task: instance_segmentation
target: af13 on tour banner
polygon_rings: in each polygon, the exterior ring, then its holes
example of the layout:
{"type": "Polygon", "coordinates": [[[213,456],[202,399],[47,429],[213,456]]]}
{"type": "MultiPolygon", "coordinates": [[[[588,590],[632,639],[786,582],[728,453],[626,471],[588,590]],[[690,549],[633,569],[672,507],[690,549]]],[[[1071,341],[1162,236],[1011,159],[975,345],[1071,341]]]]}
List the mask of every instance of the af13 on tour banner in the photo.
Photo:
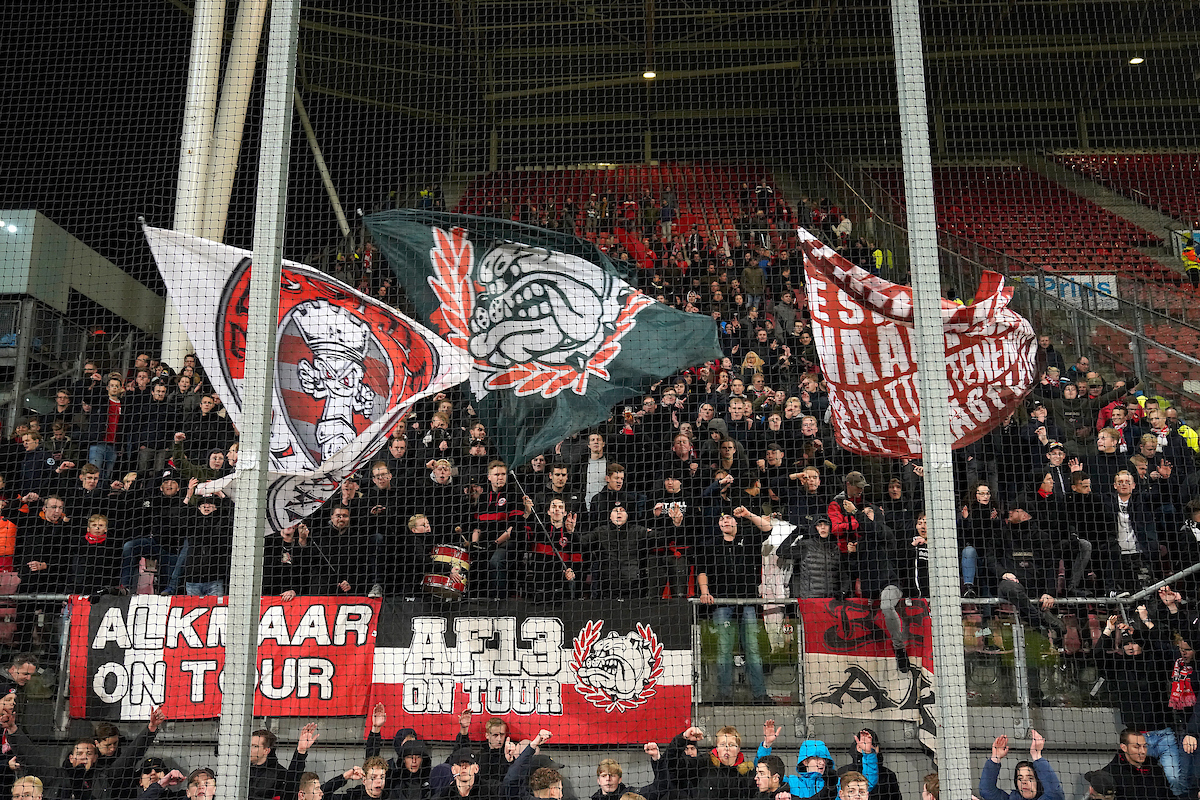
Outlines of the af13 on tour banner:
{"type": "Polygon", "coordinates": [[[580,602],[552,608],[527,604],[441,605],[386,604],[378,628],[372,702],[383,702],[389,712],[387,738],[399,727],[411,727],[425,740],[451,740],[459,731],[458,716],[467,709],[475,714],[471,737],[482,740],[484,720],[495,715],[507,721],[512,738],[532,738],[540,728],[551,729],[560,743],[594,743],[631,744],[668,740],[689,725],[692,681],[691,616],[687,603],[655,601],[644,603],[580,602]]]}
{"type": "MultiPolygon", "coordinates": [[[[903,458],[921,456],[921,413],[918,401],[918,372],[915,354],[914,311],[912,289],[875,276],[848,261],[801,228],[797,231],[804,253],[808,304],[823,374],[828,384],[832,426],[839,445],[863,455],[903,458]]],[[[961,305],[942,299],[941,318],[950,391],[948,421],[956,449],[978,440],[1013,412],[1032,387],[1035,376],[1036,339],[1030,323],[1008,307],[1014,293],[998,273],[984,272],[972,305],[961,305]]]]}
{"type": "MultiPolygon", "coordinates": [[[[146,720],[152,708],[161,706],[171,720],[216,718],[221,710],[227,610],[222,598],[140,596],[106,597],[93,604],[83,597],[72,600],[70,657],[71,715],[79,719],[146,720]]],[[[358,716],[366,713],[367,694],[362,688],[370,683],[380,601],[364,598],[309,597],[285,603],[277,598],[263,598],[260,612],[258,662],[259,683],[253,712],[257,716],[358,716]]]]}
{"type": "Polygon", "coordinates": [[[917,724],[919,741],[929,748],[936,751],[935,697],[929,607],[924,600],[905,601],[897,608],[906,637],[910,668],[906,674],[898,671],[890,639],[877,604],[863,599],[853,598],[848,600],[814,599],[798,601],[804,634],[803,662],[808,713],[814,717],[826,716],[862,720],[863,724],[883,720],[903,720],[917,724]]]}

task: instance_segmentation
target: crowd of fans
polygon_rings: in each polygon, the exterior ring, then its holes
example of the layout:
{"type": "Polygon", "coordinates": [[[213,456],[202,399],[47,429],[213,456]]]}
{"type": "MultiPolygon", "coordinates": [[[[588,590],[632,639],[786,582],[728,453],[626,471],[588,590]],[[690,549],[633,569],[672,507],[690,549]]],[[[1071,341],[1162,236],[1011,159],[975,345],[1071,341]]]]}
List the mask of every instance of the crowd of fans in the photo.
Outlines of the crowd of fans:
{"type": "MultiPolygon", "coordinates": [[[[320,735],[316,723],[304,725],[286,769],[276,755],[277,735],[264,728],[251,734],[248,800],[318,800],[325,796],[398,800],[561,800],[564,794],[563,765],[540,749],[553,735],[543,729],[531,740],[514,741],[504,720],[492,717],[483,724],[484,742],[470,741],[471,712],[459,716],[460,730],[445,761],[434,763],[431,747],[410,727],[399,727],[393,738],[394,757],[381,757],[387,712],[380,703],[368,715],[369,729],[362,760],[323,781],[307,760],[320,735]]],[[[692,725],[664,746],[648,741],[642,749],[650,761],[653,781],[640,789],[624,784],[621,764],[611,757],[600,760],[595,771],[597,787],[590,800],[834,800],[903,800],[897,774],[883,764],[880,738],[870,727],[859,730],[848,747],[848,759],[839,767],[826,741],[805,739],[798,748],[794,774],[771,749],[782,730],[769,718],[753,760],[746,759],[737,727],[720,727],[706,753],[703,730],[692,725]]],[[[13,800],[153,800],[167,796],[209,800],[217,795],[219,778],[210,766],[184,771],[149,753],[167,716],[155,708],[144,730],[128,741],[109,723],[98,724],[92,736],[76,740],[59,763],[32,742],[19,726],[18,699],[37,665],[31,656],[18,656],[0,676],[0,746],[9,760],[0,771],[0,789],[11,789],[13,800]]],[[[1163,800],[1196,792],[1196,723],[1189,721],[1182,753],[1163,753],[1161,732],[1139,727],[1156,714],[1148,697],[1129,699],[1139,712],[1122,711],[1129,726],[1121,732],[1116,752],[1105,766],[1085,773],[1090,800],[1163,800]]],[[[1014,765],[1012,792],[997,788],[1002,762],[1009,752],[1009,736],[997,736],[979,777],[979,800],[1066,800],[1065,789],[1044,753],[1045,737],[1032,730],[1028,757],[1014,765]]],[[[1161,658],[1150,639],[1128,634],[1116,651],[1116,658],[1161,658]]],[[[1177,613],[1166,600],[1157,624],[1143,607],[1140,617],[1143,631],[1171,629],[1177,613]]],[[[940,800],[940,779],[935,771],[921,779],[921,800],[940,800]]],[[[1113,633],[1115,618],[1104,635],[1113,633]]]]}
{"type": "MultiPolygon", "coordinates": [[[[778,237],[750,235],[717,241],[660,228],[643,286],[660,300],[716,319],[724,358],[685,371],[613,410],[607,422],[571,436],[524,465],[502,463],[466,395],[456,389],[417,404],[370,466],[348,479],[318,514],[266,540],[263,592],[289,599],[304,595],[422,596],[434,546],[460,548],[462,597],[562,603],[581,598],[698,598],[717,623],[718,703],[732,699],[734,645],[740,637],[752,698],[768,704],[755,605],[722,604],[722,599],[764,597],[773,571],[791,569],[778,597],[864,597],[879,603],[900,672],[910,669],[899,603],[927,595],[928,548],[920,462],[867,460],[837,445],[828,424],[828,395],[803,298],[802,259],[778,237]]],[[[1068,366],[1048,336],[1040,336],[1037,384],[1024,405],[981,440],[956,452],[946,488],[958,498],[964,598],[996,596],[1061,645],[1065,629],[1060,600],[1083,596],[1099,607],[1200,561],[1200,470],[1196,469],[1197,436],[1173,406],[1148,392],[1142,379],[1108,381],[1081,356],[1068,366]]],[[[238,435],[193,356],[176,369],[143,352],[128,373],[105,372],[89,362],[76,382],[58,390],[52,411],[24,419],[0,453],[0,524],[15,532],[5,566],[20,577],[20,594],[140,593],[223,595],[228,585],[233,532],[230,502],[200,485],[235,468],[238,435]]],[[[1156,763],[1175,794],[1196,789],[1196,736],[1190,643],[1197,633],[1195,575],[1186,575],[1159,593],[1161,603],[1129,623],[1111,619],[1095,651],[1129,730],[1109,772],[1118,783],[1156,763]]],[[[323,785],[300,766],[275,771],[290,795],[313,798],[340,781],[364,781],[349,796],[390,796],[428,764],[428,753],[413,743],[389,765],[370,752],[362,765],[323,785]]],[[[492,748],[449,765],[451,792],[484,797],[524,792],[533,757],[506,759],[504,774],[487,770],[492,748]]],[[[827,764],[787,777],[768,753],[757,764],[804,798],[838,792],[827,747],[815,743],[810,756],[827,764]]],[[[563,219],[618,251],[607,229],[640,217],[589,214],[590,199],[563,219]]],[[[671,759],[688,744],[669,747],[646,800],[678,793],[692,774],[671,759]]],[[[20,604],[15,645],[37,651],[48,600],[20,604]]],[[[830,212],[815,202],[824,236],[879,272],[885,257],[850,244],[848,227],[825,226],[830,212]]],[[[755,768],[725,773],[719,732],[710,778],[753,786],[755,768]]],[[[749,192],[745,216],[779,219],[780,204],[749,192]]],[[[114,764],[100,752],[73,754],[70,768],[108,771],[114,764]]],[[[217,776],[199,770],[186,780],[188,797],[207,797],[217,776]]],[[[1035,755],[1030,766],[1038,792],[1053,793],[1052,770],[1035,755]]],[[[174,779],[145,762],[144,791],[166,790],[174,779]]],[[[527,787],[539,798],[553,795],[538,769],[527,787]]],[[[21,735],[15,730],[4,739],[20,763],[21,735]]],[[[862,761],[860,773],[874,797],[873,767],[862,761]]],[[[269,759],[273,738],[261,731],[261,749],[269,759]]],[[[76,779],[48,770],[42,781],[76,779]]],[[[1018,764],[1018,794],[1027,795],[1018,764]]]]}

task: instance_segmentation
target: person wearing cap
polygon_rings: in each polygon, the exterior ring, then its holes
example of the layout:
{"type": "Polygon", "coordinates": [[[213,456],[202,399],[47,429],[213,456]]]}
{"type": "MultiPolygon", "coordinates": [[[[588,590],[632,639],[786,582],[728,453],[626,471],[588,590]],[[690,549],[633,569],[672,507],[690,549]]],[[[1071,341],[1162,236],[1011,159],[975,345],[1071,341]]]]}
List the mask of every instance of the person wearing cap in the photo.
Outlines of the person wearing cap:
{"type": "Polygon", "coordinates": [[[833,533],[837,540],[840,551],[845,554],[854,552],[850,545],[856,542],[865,517],[864,512],[865,504],[862,499],[864,489],[869,486],[863,474],[857,471],[852,471],[844,478],[844,489],[829,502],[826,509],[826,515],[830,518],[833,533]]]}
{"type": "Polygon", "coordinates": [[[1066,632],[1066,624],[1051,610],[1055,607],[1054,588],[1057,561],[1050,558],[1055,550],[1045,546],[1050,542],[1047,534],[1032,518],[1020,502],[1014,501],[1007,509],[997,537],[986,549],[988,569],[998,578],[997,593],[1000,598],[1013,605],[1026,623],[1036,628],[1055,630],[1060,636],[1066,632]],[[1031,598],[1037,598],[1036,604],[1031,598]]]}
{"type": "MultiPolygon", "coordinates": [[[[207,495],[197,495],[196,508],[183,518],[187,530],[190,552],[186,572],[185,589],[189,596],[223,596],[229,584],[233,544],[233,515],[222,493],[207,495]]],[[[195,486],[194,482],[189,488],[188,496],[192,496],[195,486]]]]}
{"type": "Polygon", "coordinates": [[[649,597],[661,597],[669,585],[671,597],[676,599],[689,596],[688,582],[703,512],[695,495],[692,473],[688,468],[676,464],[661,472],[662,491],[651,497],[647,526],[654,534],[655,540],[648,555],[649,597]]]}
{"type": "Polygon", "coordinates": [[[1066,439],[1066,432],[1055,423],[1049,416],[1049,409],[1041,400],[1033,400],[1030,409],[1030,419],[1019,431],[1027,449],[1028,459],[1026,470],[1031,467],[1039,466],[1043,463],[1045,449],[1050,442],[1066,439]]]}
{"type": "Polygon", "coordinates": [[[137,591],[135,571],[141,558],[153,557],[158,559],[160,578],[161,594],[174,595],[178,589],[186,566],[188,543],[182,531],[182,520],[186,512],[181,487],[181,475],[176,469],[168,468],[158,472],[145,490],[134,489],[135,495],[126,500],[129,511],[127,524],[133,537],[122,545],[119,585],[123,594],[137,591]]]}
{"type": "Polygon", "coordinates": [[[1111,774],[1104,770],[1093,770],[1085,773],[1084,778],[1088,785],[1087,800],[1116,800],[1116,784],[1111,774]]]}
{"type": "MultiPolygon", "coordinates": [[[[580,535],[575,543],[576,547],[592,552],[593,576],[592,599],[635,598],[648,598],[661,597],[666,580],[665,568],[647,568],[646,561],[653,565],[660,558],[651,553],[648,559],[643,556],[652,541],[662,541],[658,528],[653,530],[629,521],[629,515],[624,506],[617,505],[611,509],[608,522],[594,530],[580,535]],[[653,586],[658,586],[658,594],[653,594],[653,586]]],[[[542,580],[547,583],[552,579],[557,580],[556,572],[561,571],[561,565],[544,557],[549,562],[542,580]]],[[[682,523],[684,511],[677,506],[671,506],[666,515],[670,521],[682,523]]],[[[562,505],[561,500],[554,500],[551,505],[552,511],[562,505]]],[[[550,525],[554,526],[554,514],[550,515],[550,525]]],[[[564,557],[574,554],[564,552],[564,557]]]]}
{"type": "Polygon", "coordinates": [[[1100,673],[1108,684],[1108,689],[1120,712],[1120,720],[1127,730],[1121,737],[1121,750],[1107,768],[1118,783],[1118,794],[1123,797],[1156,796],[1144,794],[1143,788],[1130,792],[1124,790],[1155,783],[1151,772],[1157,769],[1176,794],[1183,795],[1187,782],[1182,766],[1182,758],[1173,727],[1174,716],[1169,704],[1175,655],[1166,625],[1154,624],[1145,605],[1137,607],[1141,621],[1138,629],[1114,615],[1108,618],[1098,647],[1094,649],[1100,673]],[[1114,643],[1114,633],[1119,633],[1119,640],[1114,643]]]}
{"type": "Polygon", "coordinates": [[[481,780],[479,776],[480,768],[476,754],[470,748],[460,748],[451,754],[449,761],[454,780],[440,792],[433,796],[438,800],[458,800],[458,798],[471,798],[471,800],[499,800],[499,795],[494,784],[481,780]]]}
{"type": "Polygon", "coordinates": [[[1031,730],[1030,760],[1018,761],[1014,771],[1015,790],[1006,793],[996,787],[1001,761],[1009,752],[1008,738],[1005,734],[997,737],[992,745],[990,758],[986,761],[979,782],[979,791],[981,800],[1065,800],[1065,793],[1058,777],[1048,760],[1042,757],[1042,751],[1045,745],[1045,738],[1035,730],[1031,730]]]}
{"type": "Polygon", "coordinates": [[[1170,777],[1161,761],[1150,754],[1147,736],[1145,732],[1128,727],[1120,732],[1118,751],[1103,769],[1111,778],[1116,798],[1135,798],[1139,800],[1172,800],[1173,793],[1182,797],[1185,793],[1186,786],[1177,787],[1170,782],[1170,777]]]}
{"type": "Polygon", "coordinates": [[[849,588],[836,538],[832,536],[829,516],[821,515],[806,529],[799,526],[780,543],[776,550],[777,559],[792,561],[791,597],[804,599],[845,597],[849,588]]]}
{"type": "MultiPolygon", "coordinates": [[[[138,787],[141,793],[136,793],[138,800],[156,800],[156,798],[178,796],[173,794],[168,794],[168,790],[172,789],[187,780],[187,776],[178,769],[168,769],[161,758],[146,758],[142,765],[138,787]]],[[[135,797],[133,793],[127,797],[135,797]]]]}

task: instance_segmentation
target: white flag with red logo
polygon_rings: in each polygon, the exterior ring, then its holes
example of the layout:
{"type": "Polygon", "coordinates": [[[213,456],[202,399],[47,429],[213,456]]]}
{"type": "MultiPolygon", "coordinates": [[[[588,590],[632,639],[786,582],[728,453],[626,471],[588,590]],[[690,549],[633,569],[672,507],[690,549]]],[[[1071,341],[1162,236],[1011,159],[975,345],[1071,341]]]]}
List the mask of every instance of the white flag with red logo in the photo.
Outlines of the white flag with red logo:
{"type": "MultiPolygon", "coordinates": [[[[921,454],[921,418],[917,388],[918,375],[913,342],[913,302],[911,288],[886,281],[852,264],[802,228],[798,232],[805,257],[806,287],[813,332],[829,393],[831,421],[839,445],[863,455],[918,458],[921,454]]],[[[965,306],[943,299],[941,309],[950,392],[948,421],[957,449],[978,440],[1011,413],[1031,389],[1035,375],[1036,336],[1029,322],[1008,307],[1013,293],[998,273],[984,272],[974,304],[965,306]]]]}
{"type": "MultiPolygon", "coordinates": [[[[339,483],[379,450],[402,415],[414,402],[463,382],[470,371],[467,355],[408,317],[311,267],[285,260],[282,271],[276,349],[267,520],[276,531],[310,515],[337,490],[339,483]]],[[[240,424],[252,253],[186,234],[145,226],[145,233],[168,290],[209,379],[235,425],[240,424]]],[[[236,495],[236,474],[200,487],[201,492],[221,490],[236,495]]]]}

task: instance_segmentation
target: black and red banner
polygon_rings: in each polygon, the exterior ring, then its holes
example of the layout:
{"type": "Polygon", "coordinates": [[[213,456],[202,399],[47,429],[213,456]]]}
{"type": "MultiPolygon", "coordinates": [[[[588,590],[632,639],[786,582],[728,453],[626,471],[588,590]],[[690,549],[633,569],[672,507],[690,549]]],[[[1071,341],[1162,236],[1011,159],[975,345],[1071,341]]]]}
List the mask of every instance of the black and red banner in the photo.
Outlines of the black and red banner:
{"type": "MultiPolygon", "coordinates": [[[[215,718],[221,709],[227,610],[222,598],[140,596],[106,597],[94,604],[77,597],[71,603],[70,691],[72,717],[120,720],[145,720],[153,707],[162,706],[171,720],[215,718]]],[[[255,716],[357,716],[367,713],[367,693],[362,690],[371,680],[379,599],[315,597],[286,602],[268,596],[261,601],[258,659],[259,684],[254,709],[255,716]]]]}
{"type": "MultiPolygon", "coordinates": [[[[427,740],[452,740],[459,730],[458,716],[467,709],[475,713],[481,739],[483,721],[495,715],[507,720],[513,737],[533,737],[540,728],[551,728],[561,743],[633,743],[669,739],[689,725],[692,687],[691,611],[687,603],[654,601],[644,603],[582,602],[555,608],[518,603],[395,603],[359,598],[315,597],[286,602],[264,597],[260,613],[256,716],[364,716],[377,701],[389,709],[389,737],[397,726],[412,727],[427,740]]],[[[153,707],[162,706],[170,719],[204,719],[219,716],[227,608],[219,598],[143,596],[107,597],[94,604],[80,597],[72,602],[70,662],[71,716],[90,719],[145,720],[153,707]]]]}
{"type": "Polygon", "coordinates": [[[668,740],[689,725],[692,684],[691,611],[686,602],[648,601],[644,603],[578,602],[552,608],[523,603],[489,604],[386,604],[380,621],[375,658],[373,701],[383,701],[389,712],[388,737],[399,727],[413,727],[422,739],[451,740],[459,731],[458,715],[467,709],[476,714],[472,739],[482,739],[484,721],[494,715],[506,720],[513,738],[532,738],[541,727],[551,729],[560,743],[638,743],[668,740]]]}
{"type": "Polygon", "coordinates": [[[897,607],[904,629],[910,665],[908,672],[900,672],[897,668],[891,641],[877,604],[859,597],[842,601],[827,599],[799,600],[799,609],[804,631],[803,659],[808,712],[812,716],[829,716],[873,721],[884,720],[902,720],[917,723],[919,740],[930,749],[936,749],[937,730],[934,716],[935,694],[929,609],[926,600],[905,601],[897,607]]]}

